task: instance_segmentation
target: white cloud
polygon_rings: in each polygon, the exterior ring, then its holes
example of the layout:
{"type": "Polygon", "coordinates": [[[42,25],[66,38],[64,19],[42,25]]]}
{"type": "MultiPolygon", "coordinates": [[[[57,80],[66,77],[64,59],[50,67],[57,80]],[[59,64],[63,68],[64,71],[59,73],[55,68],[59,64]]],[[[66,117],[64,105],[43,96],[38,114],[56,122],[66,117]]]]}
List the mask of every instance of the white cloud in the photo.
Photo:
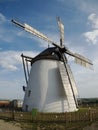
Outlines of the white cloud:
{"type": "Polygon", "coordinates": [[[91,26],[91,29],[93,30],[83,33],[85,34],[83,34],[86,39],[86,41],[93,44],[97,44],[98,42],[98,16],[94,13],[93,13],[89,15],[88,18],[88,22],[91,26]]]}
{"type": "Polygon", "coordinates": [[[92,28],[97,29],[98,29],[98,16],[94,13],[93,13],[89,15],[88,18],[88,19],[91,24],[92,28]]]}
{"type": "Polygon", "coordinates": [[[25,55],[32,57],[36,56],[39,53],[35,51],[15,51],[9,50],[11,51],[0,51],[0,84],[2,87],[0,89],[0,96],[1,98],[5,98],[9,99],[10,98],[14,99],[15,98],[20,99],[18,98],[23,98],[24,92],[23,94],[22,88],[23,84],[25,84],[24,76],[22,71],[21,70],[22,65],[21,56],[22,52],[25,55]],[[18,70],[20,71],[17,71],[18,70]]]}
{"type": "Polygon", "coordinates": [[[95,2],[92,0],[80,0],[82,1],[76,0],[77,9],[78,7],[80,11],[81,9],[82,13],[83,13],[83,12],[87,14],[94,12],[98,12],[98,1],[96,0],[96,2],[95,2]]]}
{"type": "Polygon", "coordinates": [[[18,55],[19,54],[13,51],[6,51],[4,52],[0,52],[0,66],[5,69],[8,69],[13,71],[18,69],[16,66],[16,64],[19,64],[20,59],[18,55]]]}
{"type": "Polygon", "coordinates": [[[18,66],[18,65],[22,63],[21,58],[21,54],[23,53],[25,55],[33,57],[37,54],[37,52],[25,51],[2,51],[4,52],[0,52],[0,66],[4,69],[11,71],[14,71],[19,69],[18,66]]]}
{"type": "Polygon", "coordinates": [[[10,44],[13,40],[14,42],[14,39],[13,30],[11,30],[10,25],[10,23],[8,19],[0,12],[0,44],[2,41],[6,42],[10,42],[10,44]]]}
{"type": "Polygon", "coordinates": [[[0,14],[0,24],[6,22],[6,20],[5,16],[1,13],[0,14]]]}
{"type": "Polygon", "coordinates": [[[98,40],[98,30],[92,30],[92,31],[84,33],[83,35],[85,36],[87,42],[94,43],[92,44],[97,44],[98,40]]]}

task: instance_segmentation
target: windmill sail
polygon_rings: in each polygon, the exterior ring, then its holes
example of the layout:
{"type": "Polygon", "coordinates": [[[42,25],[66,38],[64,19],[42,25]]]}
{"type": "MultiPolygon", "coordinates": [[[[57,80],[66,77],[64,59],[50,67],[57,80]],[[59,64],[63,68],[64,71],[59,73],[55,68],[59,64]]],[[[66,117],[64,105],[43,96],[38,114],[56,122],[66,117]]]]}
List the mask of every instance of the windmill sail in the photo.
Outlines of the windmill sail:
{"type": "Polygon", "coordinates": [[[50,43],[53,43],[53,41],[51,40],[46,36],[35,29],[27,24],[24,24],[24,28],[27,32],[31,33],[36,36],[50,43]]]}
{"type": "Polygon", "coordinates": [[[26,31],[42,39],[43,40],[44,40],[53,45],[59,48],[61,48],[61,46],[57,45],[59,44],[53,41],[42,33],[35,29],[29,25],[25,23],[23,24],[17,21],[12,19],[11,21],[13,21],[11,22],[18,26],[22,28],[26,31]]]}
{"type": "Polygon", "coordinates": [[[74,95],[78,96],[78,91],[76,86],[76,82],[75,82],[73,74],[69,65],[67,63],[67,68],[69,76],[71,80],[72,87],[73,89],[74,95]]]}
{"type": "Polygon", "coordinates": [[[85,57],[79,54],[75,53],[73,53],[67,49],[65,52],[66,53],[74,57],[75,58],[75,62],[76,64],[80,64],[80,65],[85,67],[88,68],[92,69],[93,64],[92,61],[85,57]]]}
{"type": "Polygon", "coordinates": [[[75,53],[75,62],[76,64],[80,64],[80,65],[85,67],[88,68],[92,68],[92,64],[93,65],[91,61],[91,60],[88,59],[84,57],[79,54],[75,53]]]}
{"type": "Polygon", "coordinates": [[[32,27],[27,24],[23,23],[25,24],[20,23],[17,21],[12,19],[11,21],[18,26],[22,28],[28,32],[46,41],[49,43],[50,43],[55,46],[59,48],[62,52],[70,55],[74,57],[75,57],[75,63],[76,63],[88,68],[91,68],[92,64],[93,65],[91,61],[88,59],[76,53],[75,54],[71,52],[64,46],[62,46],[62,44],[64,41],[64,26],[61,21],[59,17],[58,18],[58,25],[60,32],[60,38],[61,36],[60,41],[60,45],[59,45],[55,42],[50,39],[42,33],[41,33],[32,27]]]}
{"type": "Polygon", "coordinates": [[[60,18],[58,16],[58,22],[57,20],[58,24],[58,25],[60,33],[60,41],[61,47],[63,42],[64,44],[64,27],[63,23],[62,23],[60,18]]]}
{"type": "Polygon", "coordinates": [[[73,76],[70,75],[72,74],[70,71],[69,65],[66,66],[66,69],[65,68],[64,63],[59,62],[58,67],[59,65],[59,70],[61,78],[65,93],[66,98],[67,96],[68,108],[70,109],[75,108],[76,105],[77,107],[77,102],[76,98],[77,94],[76,84],[74,83],[73,76]],[[71,73],[69,75],[71,76],[70,79],[69,78],[67,72],[68,70],[68,73],[71,73]],[[66,70],[67,69],[67,71],[66,70]]]}

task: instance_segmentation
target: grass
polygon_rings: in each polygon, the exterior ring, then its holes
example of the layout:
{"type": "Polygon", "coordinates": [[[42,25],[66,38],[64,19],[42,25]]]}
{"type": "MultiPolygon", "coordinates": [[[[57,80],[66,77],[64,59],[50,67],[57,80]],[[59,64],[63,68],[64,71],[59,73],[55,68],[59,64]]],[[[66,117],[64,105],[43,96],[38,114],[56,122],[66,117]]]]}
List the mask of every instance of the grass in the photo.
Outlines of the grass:
{"type": "Polygon", "coordinates": [[[83,107],[79,108],[78,112],[85,112],[89,110],[89,108],[81,108],[83,107]]]}

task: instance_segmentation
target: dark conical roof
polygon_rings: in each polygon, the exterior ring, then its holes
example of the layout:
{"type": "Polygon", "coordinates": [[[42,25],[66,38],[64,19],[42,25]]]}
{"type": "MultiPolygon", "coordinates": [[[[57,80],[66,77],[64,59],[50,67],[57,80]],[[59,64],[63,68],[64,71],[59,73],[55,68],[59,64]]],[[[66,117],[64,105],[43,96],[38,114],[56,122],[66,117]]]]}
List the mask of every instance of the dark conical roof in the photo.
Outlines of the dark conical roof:
{"type": "Polygon", "coordinates": [[[31,64],[35,62],[36,60],[45,59],[59,60],[60,62],[62,60],[59,50],[57,47],[51,47],[44,50],[44,51],[39,54],[34,58],[32,60],[31,64]]]}

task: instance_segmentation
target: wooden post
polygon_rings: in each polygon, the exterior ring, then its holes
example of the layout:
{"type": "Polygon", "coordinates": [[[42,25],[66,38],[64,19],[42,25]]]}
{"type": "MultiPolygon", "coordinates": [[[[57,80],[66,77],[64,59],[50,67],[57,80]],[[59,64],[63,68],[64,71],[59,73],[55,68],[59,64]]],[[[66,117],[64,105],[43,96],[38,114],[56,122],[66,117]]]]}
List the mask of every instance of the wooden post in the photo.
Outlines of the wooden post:
{"type": "Polygon", "coordinates": [[[92,112],[90,108],[89,111],[89,119],[92,123],[93,118],[92,117],[92,112]]]}

